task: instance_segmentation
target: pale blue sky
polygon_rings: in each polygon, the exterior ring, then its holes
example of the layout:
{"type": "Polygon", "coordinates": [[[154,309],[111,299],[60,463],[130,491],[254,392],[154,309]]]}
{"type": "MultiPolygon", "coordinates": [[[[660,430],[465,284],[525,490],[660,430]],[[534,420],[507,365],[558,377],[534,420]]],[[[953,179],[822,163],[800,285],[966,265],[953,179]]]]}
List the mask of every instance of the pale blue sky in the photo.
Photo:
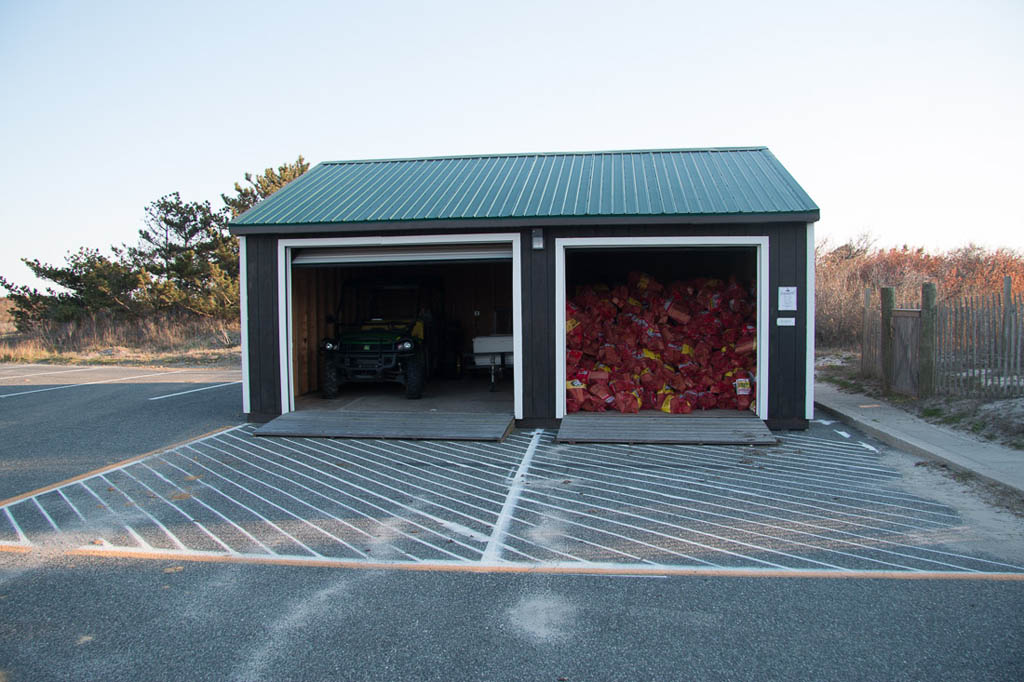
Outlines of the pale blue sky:
{"type": "Polygon", "coordinates": [[[60,2],[34,3],[0,0],[0,141],[4,158],[0,167],[0,273],[16,282],[35,283],[19,256],[56,263],[76,248],[133,242],[147,203],[168,192],[215,201],[246,173],[304,156],[313,163],[323,160],[505,152],[767,145],[822,208],[818,234],[837,242],[869,230],[883,243],[948,248],[968,242],[1024,249],[1024,39],[1024,4],[1021,0],[810,2],[571,2],[217,3],[60,2]]]}

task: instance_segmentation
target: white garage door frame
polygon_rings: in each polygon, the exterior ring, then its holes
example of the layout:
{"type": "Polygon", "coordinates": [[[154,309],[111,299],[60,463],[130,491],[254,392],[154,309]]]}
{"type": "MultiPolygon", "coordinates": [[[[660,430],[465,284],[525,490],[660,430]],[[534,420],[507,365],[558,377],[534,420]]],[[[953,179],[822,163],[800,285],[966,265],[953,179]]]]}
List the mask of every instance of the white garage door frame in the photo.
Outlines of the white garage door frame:
{"type": "Polygon", "coordinates": [[[757,381],[756,414],[762,420],[767,419],[768,410],[769,358],[768,348],[769,318],[770,313],[768,292],[769,258],[769,236],[680,236],[676,237],[633,237],[559,238],[555,239],[555,286],[556,290],[555,323],[556,374],[555,387],[556,418],[561,419],[566,416],[566,400],[565,381],[566,371],[565,314],[567,297],[565,255],[567,249],[627,249],[669,247],[756,247],[756,269],[758,322],[756,335],[757,345],[757,381]]]}
{"type": "Polygon", "coordinates": [[[514,413],[516,419],[523,419],[523,389],[522,292],[520,235],[515,233],[493,234],[455,234],[431,235],[279,239],[278,244],[278,303],[281,398],[282,414],[296,410],[293,380],[294,374],[292,344],[292,252],[298,249],[323,248],[459,245],[506,243],[510,245],[512,266],[514,413]]]}

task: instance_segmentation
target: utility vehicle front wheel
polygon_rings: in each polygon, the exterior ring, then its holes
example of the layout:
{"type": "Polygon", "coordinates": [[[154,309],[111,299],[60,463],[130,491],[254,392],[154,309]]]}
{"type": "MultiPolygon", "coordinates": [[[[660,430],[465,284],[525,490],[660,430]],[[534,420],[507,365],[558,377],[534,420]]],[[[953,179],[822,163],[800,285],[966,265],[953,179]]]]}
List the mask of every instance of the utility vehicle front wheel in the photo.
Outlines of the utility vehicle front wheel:
{"type": "Polygon", "coordinates": [[[324,358],[321,382],[321,388],[322,394],[325,399],[331,399],[336,398],[339,392],[339,382],[337,365],[333,357],[328,356],[324,358]]]}
{"type": "Polygon", "coordinates": [[[410,358],[406,364],[405,386],[407,399],[421,399],[426,380],[426,363],[422,352],[410,358]]]}

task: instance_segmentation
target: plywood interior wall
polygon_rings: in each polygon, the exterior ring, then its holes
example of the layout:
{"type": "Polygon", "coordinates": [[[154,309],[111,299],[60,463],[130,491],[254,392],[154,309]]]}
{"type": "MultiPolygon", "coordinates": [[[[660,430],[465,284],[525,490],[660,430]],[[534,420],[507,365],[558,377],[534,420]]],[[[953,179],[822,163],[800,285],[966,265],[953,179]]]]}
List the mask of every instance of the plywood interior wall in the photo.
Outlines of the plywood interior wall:
{"type": "MultiPolygon", "coordinates": [[[[319,342],[334,330],[326,322],[327,315],[336,315],[344,282],[348,279],[411,281],[421,278],[433,278],[442,282],[444,315],[448,321],[457,321],[461,330],[463,352],[471,350],[471,340],[474,336],[512,333],[512,271],[510,262],[481,263],[473,262],[395,266],[321,267],[292,268],[292,294],[294,391],[297,396],[319,391],[320,361],[319,342]]],[[[355,314],[353,305],[348,304],[342,313],[343,319],[352,320],[355,314]]]]}

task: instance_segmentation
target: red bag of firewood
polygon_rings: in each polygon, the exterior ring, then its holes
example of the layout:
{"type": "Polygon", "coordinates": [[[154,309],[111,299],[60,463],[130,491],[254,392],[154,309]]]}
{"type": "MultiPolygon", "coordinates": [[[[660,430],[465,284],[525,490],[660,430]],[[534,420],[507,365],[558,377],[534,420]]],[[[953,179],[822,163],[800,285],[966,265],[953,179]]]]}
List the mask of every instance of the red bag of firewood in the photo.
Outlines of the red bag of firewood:
{"type": "Polygon", "coordinates": [[[700,391],[698,394],[698,398],[696,406],[703,410],[712,409],[717,405],[717,398],[715,394],[709,391],[700,391]]]}
{"type": "Polygon", "coordinates": [[[620,285],[611,290],[610,297],[611,302],[621,310],[630,296],[629,288],[624,285],[620,285]]]}
{"type": "Polygon", "coordinates": [[[689,388],[690,381],[680,373],[671,374],[667,383],[677,392],[682,392],[689,388]]]}
{"type": "Polygon", "coordinates": [[[566,344],[568,349],[573,350],[578,350],[582,348],[583,340],[582,331],[577,324],[573,329],[567,331],[566,336],[566,344]]]}
{"type": "Polygon", "coordinates": [[[682,295],[677,293],[672,293],[662,302],[662,308],[670,319],[680,324],[684,325],[690,321],[691,317],[682,301],[682,295]]]}
{"type": "Polygon", "coordinates": [[[600,349],[597,356],[600,361],[613,366],[620,364],[622,360],[619,348],[611,343],[605,343],[600,349]]]}
{"type": "Polygon", "coordinates": [[[618,411],[622,413],[638,413],[642,404],[642,399],[638,390],[634,390],[627,392],[617,392],[615,395],[615,406],[618,411]]]}
{"type": "Polygon", "coordinates": [[[629,284],[635,291],[641,291],[650,290],[655,292],[663,290],[663,285],[649,275],[641,272],[631,272],[628,277],[629,284]]]}
{"type": "Polygon", "coordinates": [[[640,354],[640,358],[645,366],[651,367],[652,369],[661,365],[664,361],[662,355],[658,351],[646,348],[641,350],[640,354]]]}
{"type": "Polygon", "coordinates": [[[578,308],[588,308],[598,303],[599,299],[592,286],[581,286],[577,287],[576,294],[570,302],[570,303],[578,308]]]}
{"type": "Polygon", "coordinates": [[[701,368],[697,363],[690,360],[685,360],[678,364],[677,367],[679,373],[686,377],[694,377],[699,373],[701,368]]]}
{"type": "Polygon", "coordinates": [[[638,388],[632,380],[620,378],[613,378],[609,383],[609,387],[615,394],[624,393],[628,393],[638,388]]]}
{"type": "Polygon", "coordinates": [[[742,410],[749,409],[754,397],[755,385],[752,379],[746,376],[740,376],[733,381],[733,386],[736,397],[736,408],[742,410]]]}
{"type": "Polygon", "coordinates": [[[610,389],[606,383],[593,383],[588,388],[589,392],[604,404],[606,407],[613,406],[615,402],[615,398],[610,389]]]}
{"type": "Polygon", "coordinates": [[[683,397],[674,393],[670,390],[664,390],[658,392],[658,399],[660,402],[659,409],[663,412],[673,414],[687,414],[693,411],[692,405],[683,397]]]}
{"type": "Polygon", "coordinates": [[[596,358],[602,345],[602,339],[596,338],[588,339],[585,332],[581,348],[584,354],[596,358]]]}
{"type": "Polygon", "coordinates": [[[665,349],[665,344],[664,339],[660,331],[656,325],[650,325],[641,338],[641,344],[646,348],[655,351],[660,351],[665,349]]]}
{"type": "Polygon", "coordinates": [[[659,382],[657,376],[647,368],[644,368],[639,374],[638,380],[641,386],[646,390],[653,390],[655,391],[661,386],[662,382],[659,382]]]}
{"type": "Polygon", "coordinates": [[[578,379],[573,379],[568,381],[566,386],[567,392],[567,398],[574,401],[580,406],[587,398],[587,388],[585,384],[578,379]]]}
{"type": "Polygon", "coordinates": [[[567,353],[566,360],[567,368],[575,368],[579,366],[583,356],[582,350],[569,350],[567,353]]]}
{"type": "Polygon", "coordinates": [[[581,383],[585,386],[589,383],[590,375],[590,370],[580,367],[567,376],[567,380],[575,380],[581,383]]]}
{"type": "Polygon", "coordinates": [[[567,346],[571,349],[580,349],[583,342],[583,331],[582,327],[588,324],[590,320],[581,307],[571,301],[566,304],[566,324],[567,346]]]}
{"type": "Polygon", "coordinates": [[[608,407],[614,407],[614,396],[609,395],[607,399],[602,399],[595,395],[591,394],[588,398],[588,402],[592,403],[592,411],[601,412],[607,411],[608,407]]]}
{"type": "Polygon", "coordinates": [[[575,400],[567,398],[566,403],[566,413],[570,414],[578,412],[580,409],[580,403],[575,400]]]}

